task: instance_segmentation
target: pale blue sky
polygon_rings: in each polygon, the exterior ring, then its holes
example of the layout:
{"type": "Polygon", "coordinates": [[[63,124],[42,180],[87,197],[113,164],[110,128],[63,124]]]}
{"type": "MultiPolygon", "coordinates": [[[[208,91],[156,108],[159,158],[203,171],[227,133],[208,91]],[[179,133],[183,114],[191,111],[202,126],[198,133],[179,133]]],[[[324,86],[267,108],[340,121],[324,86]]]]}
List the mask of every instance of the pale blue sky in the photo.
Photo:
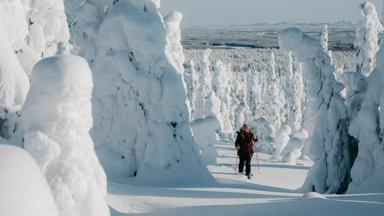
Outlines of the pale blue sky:
{"type": "MultiPolygon", "coordinates": [[[[181,11],[184,15],[183,26],[213,25],[254,24],[254,23],[287,21],[288,22],[334,22],[346,20],[349,21],[357,21],[359,13],[358,5],[364,0],[161,0],[162,5],[161,12],[165,14],[172,10],[181,11]]],[[[372,0],[375,4],[380,14],[383,0],[372,0]]]]}

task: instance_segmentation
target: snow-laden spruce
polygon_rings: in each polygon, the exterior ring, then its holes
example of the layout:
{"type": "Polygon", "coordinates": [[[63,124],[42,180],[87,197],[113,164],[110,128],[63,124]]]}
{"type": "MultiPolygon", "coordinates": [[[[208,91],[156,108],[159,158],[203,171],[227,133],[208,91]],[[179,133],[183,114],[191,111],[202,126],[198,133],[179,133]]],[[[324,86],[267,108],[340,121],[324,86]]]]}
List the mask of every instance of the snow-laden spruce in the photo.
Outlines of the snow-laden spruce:
{"type": "Polygon", "coordinates": [[[221,130],[220,124],[215,116],[211,116],[203,119],[198,119],[192,122],[192,126],[193,134],[198,145],[202,159],[205,164],[213,165],[217,163],[218,154],[215,145],[219,139],[218,135],[221,130]]]}
{"type": "Polygon", "coordinates": [[[185,61],[184,53],[183,52],[183,48],[181,44],[181,35],[180,24],[182,20],[182,14],[178,12],[173,11],[168,14],[164,19],[167,34],[166,41],[167,41],[166,46],[166,54],[168,57],[171,64],[176,68],[177,72],[178,72],[182,74],[184,73],[184,67],[183,65],[185,61]]]}
{"type": "Polygon", "coordinates": [[[0,182],[0,215],[15,216],[22,216],[26,215],[31,216],[59,216],[58,210],[50,189],[45,179],[35,161],[26,151],[18,147],[7,145],[1,141],[0,148],[0,171],[1,175],[0,182]]]}
{"type": "Polygon", "coordinates": [[[59,209],[60,215],[71,216],[109,216],[109,209],[104,200],[106,193],[106,177],[95,153],[93,143],[89,133],[93,123],[91,98],[93,85],[92,74],[86,61],[79,56],[54,56],[40,61],[34,66],[31,87],[23,109],[23,115],[21,121],[21,131],[23,138],[23,146],[35,159],[50,186],[59,209]]]}
{"type": "Polygon", "coordinates": [[[288,143],[290,139],[291,129],[287,124],[283,124],[277,132],[275,141],[273,157],[276,159],[280,160],[280,155],[288,143]]]}
{"type": "Polygon", "coordinates": [[[149,0],[123,0],[119,1],[77,2],[66,2],[67,12],[73,21],[70,27],[72,39],[79,50],[79,54],[86,58],[90,64],[94,75],[95,86],[92,100],[95,125],[92,129],[92,137],[97,147],[97,151],[101,161],[109,176],[114,181],[127,181],[126,177],[136,177],[138,183],[149,182],[159,184],[170,184],[169,179],[178,179],[184,181],[206,180],[209,176],[206,168],[202,165],[196,143],[193,138],[189,121],[189,115],[186,92],[183,83],[181,74],[171,63],[167,54],[167,31],[162,18],[158,11],[159,1],[154,2],[149,0]]]}
{"type": "Polygon", "coordinates": [[[7,139],[13,134],[16,128],[16,122],[21,109],[24,103],[27,93],[29,89],[29,80],[15,54],[11,46],[11,41],[9,38],[7,30],[2,26],[0,21],[0,48],[1,52],[0,57],[0,136],[7,139]]]}
{"type": "Polygon", "coordinates": [[[329,56],[331,60],[331,64],[333,64],[333,62],[332,51],[328,49],[329,38],[328,31],[328,25],[324,25],[323,28],[321,36],[321,44],[323,48],[324,52],[326,52],[329,56]]]}
{"type": "Polygon", "coordinates": [[[1,127],[0,136],[8,139],[17,129],[16,123],[18,116],[22,115],[20,111],[25,99],[29,86],[29,81],[26,74],[30,75],[34,64],[41,58],[46,56],[50,56],[56,53],[56,48],[58,43],[68,43],[69,35],[64,9],[63,0],[37,1],[27,1],[23,0],[3,1],[0,2],[0,33],[1,40],[0,44],[2,52],[0,59],[0,74],[1,78],[0,83],[0,129],[1,127]]]}
{"type": "Polygon", "coordinates": [[[367,90],[367,82],[366,78],[374,69],[376,62],[376,55],[379,50],[379,35],[384,29],[379,20],[374,4],[369,1],[367,1],[360,5],[361,13],[360,19],[356,31],[356,41],[355,39],[356,57],[355,61],[356,66],[356,70],[352,72],[346,71],[339,76],[345,87],[345,95],[348,112],[350,118],[355,118],[357,113],[360,109],[364,96],[367,90]]]}
{"type": "Polygon", "coordinates": [[[308,134],[306,130],[304,129],[300,129],[291,134],[289,141],[280,154],[282,157],[282,161],[286,163],[295,165],[298,158],[302,156],[302,151],[306,142],[308,138],[308,134]]]}
{"type": "Polygon", "coordinates": [[[30,76],[33,67],[36,62],[43,57],[53,56],[56,52],[57,44],[60,42],[68,43],[69,39],[69,33],[66,16],[64,12],[64,0],[35,1],[27,0],[14,0],[12,1],[0,1],[0,16],[2,21],[9,33],[12,47],[17,55],[26,73],[30,76]]]}
{"type": "Polygon", "coordinates": [[[367,77],[367,88],[360,105],[360,109],[352,121],[349,131],[358,141],[358,153],[351,172],[352,179],[350,192],[370,192],[381,191],[381,185],[384,178],[383,174],[384,166],[384,144],[381,136],[384,130],[384,113],[381,108],[384,106],[384,94],[382,93],[384,88],[384,45],[382,42],[377,56],[376,69],[367,77]]]}
{"type": "Polygon", "coordinates": [[[279,37],[279,44],[282,49],[293,52],[297,58],[297,60],[303,64],[303,75],[306,82],[306,87],[307,107],[305,115],[305,122],[304,127],[308,130],[310,138],[310,156],[315,162],[309,174],[303,187],[304,190],[311,190],[323,193],[342,193],[346,191],[350,180],[349,172],[353,163],[353,158],[351,154],[350,138],[348,134],[347,116],[344,101],[338,94],[342,89],[342,85],[335,80],[334,73],[335,69],[331,64],[330,58],[324,51],[320,43],[296,28],[290,28],[281,33],[279,37]]]}
{"type": "Polygon", "coordinates": [[[281,125],[282,122],[285,122],[285,118],[282,114],[284,113],[285,98],[283,97],[282,90],[280,82],[282,81],[277,73],[278,73],[276,67],[275,59],[275,55],[273,51],[271,52],[270,63],[270,70],[271,76],[268,77],[266,81],[269,84],[267,90],[268,93],[266,95],[268,98],[268,100],[265,100],[267,104],[266,106],[268,107],[268,112],[270,112],[270,116],[273,118],[268,119],[274,126],[275,129],[279,129],[281,125]]]}
{"type": "Polygon", "coordinates": [[[218,105],[219,109],[217,113],[215,113],[216,117],[220,124],[221,128],[220,132],[222,136],[229,136],[229,134],[233,133],[233,119],[232,100],[230,95],[231,89],[230,80],[231,82],[231,72],[229,68],[230,66],[219,60],[213,65],[213,72],[212,87],[216,97],[218,98],[218,105]]]}
{"type": "Polygon", "coordinates": [[[367,0],[360,5],[360,11],[361,15],[357,26],[356,33],[356,40],[354,46],[357,51],[356,60],[356,71],[362,74],[366,77],[374,70],[375,66],[375,62],[376,54],[379,49],[378,40],[379,42],[379,33],[383,32],[384,28],[381,23],[378,14],[374,5],[371,1],[367,0]]]}

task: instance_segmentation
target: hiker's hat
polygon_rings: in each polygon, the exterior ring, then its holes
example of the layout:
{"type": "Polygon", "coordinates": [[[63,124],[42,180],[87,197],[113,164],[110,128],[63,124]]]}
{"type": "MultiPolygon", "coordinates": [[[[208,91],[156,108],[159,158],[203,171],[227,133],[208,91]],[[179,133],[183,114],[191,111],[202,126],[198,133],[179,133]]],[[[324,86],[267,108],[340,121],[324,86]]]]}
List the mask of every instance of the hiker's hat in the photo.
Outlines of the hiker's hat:
{"type": "Polygon", "coordinates": [[[241,128],[243,130],[247,129],[248,128],[247,124],[243,124],[241,128]]]}

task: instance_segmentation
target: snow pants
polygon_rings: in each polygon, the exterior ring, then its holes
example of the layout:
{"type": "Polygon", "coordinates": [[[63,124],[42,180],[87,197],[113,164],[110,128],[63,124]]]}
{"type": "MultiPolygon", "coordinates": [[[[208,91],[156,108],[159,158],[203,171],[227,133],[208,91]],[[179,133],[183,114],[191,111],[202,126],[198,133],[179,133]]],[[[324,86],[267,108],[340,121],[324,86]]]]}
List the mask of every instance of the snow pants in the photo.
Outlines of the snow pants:
{"type": "Polygon", "coordinates": [[[250,175],[251,171],[251,161],[253,154],[245,154],[243,155],[239,155],[240,160],[239,165],[239,173],[242,173],[244,169],[244,164],[246,167],[246,174],[247,176],[250,175]]]}

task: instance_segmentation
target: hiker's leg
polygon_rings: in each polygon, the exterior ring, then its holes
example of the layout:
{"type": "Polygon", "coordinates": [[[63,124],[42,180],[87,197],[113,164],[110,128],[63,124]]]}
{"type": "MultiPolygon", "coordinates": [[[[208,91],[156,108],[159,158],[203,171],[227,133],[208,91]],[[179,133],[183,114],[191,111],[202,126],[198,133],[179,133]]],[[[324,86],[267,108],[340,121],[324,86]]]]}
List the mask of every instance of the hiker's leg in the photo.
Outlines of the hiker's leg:
{"type": "Polygon", "coordinates": [[[239,170],[239,173],[242,173],[243,172],[245,159],[243,156],[239,156],[240,161],[239,164],[239,168],[238,166],[239,170]]]}
{"type": "Polygon", "coordinates": [[[251,171],[251,163],[252,155],[247,155],[246,162],[246,174],[247,176],[250,175],[251,171]]]}

